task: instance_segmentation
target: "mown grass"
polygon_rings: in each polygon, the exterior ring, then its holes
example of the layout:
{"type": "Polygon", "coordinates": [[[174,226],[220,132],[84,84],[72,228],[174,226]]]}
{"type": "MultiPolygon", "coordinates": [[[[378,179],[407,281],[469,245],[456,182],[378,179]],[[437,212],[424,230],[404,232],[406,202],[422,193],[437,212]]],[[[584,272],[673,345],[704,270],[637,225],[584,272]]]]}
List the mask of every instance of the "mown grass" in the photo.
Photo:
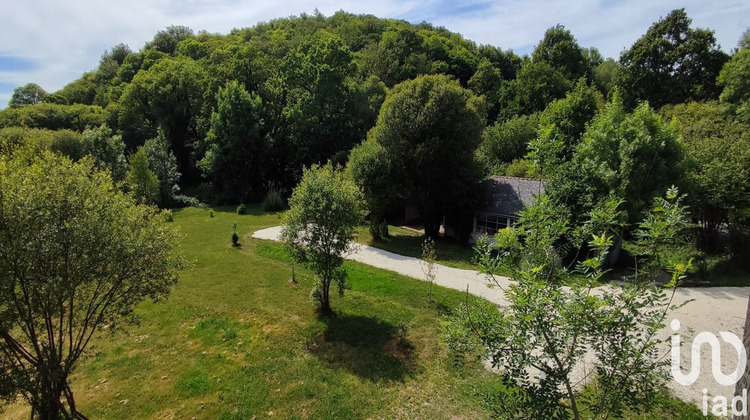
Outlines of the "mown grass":
{"type": "MultiPolygon", "coordinates": [[[[389,237],[380,239],[373,239],[368,226],[359,226],[357,242],[401,255],[417,258],[422,258],[422,245],[425,239],[425,235],[415,231],[389,225],[389,237]]],[[[453,239],[440,237],[435,239],[436,262],[451,267],[463,269],[477,269],[476,264],[472,261],[473,253],[471,245],[453,239]]]]}
{"type": "MultiPolygon", "coordinates": [[[[459,292],[435,286],[433,292],[434,303],[428,303],[426,283],[354,262],[345,262],[353,288],[344,298],[333,297],[334,317],[318,317],[308,297],[314,281],[311,272],[296,266],[298,285],[290,283],[292,262],[281,244],[250,238],[252,231],[281,223],[279,214],[265,214],[252,206],[248,215],[238,216],[232,208],[215,209],[215,217],[209,218],[208,210],[191,208],[175,212],[175,222],[184,234],[179,247],[190,263],[168,300],[158,303],[147,302],[139,306],[140,326],[132,326],[119,333],[98,336],[90,348],[92,354],[79,365],[71,381],[79,409],[91,419],[232,419],[271,418],[294,419],[341,418],[455,418],[478,419],[492,416],[484,396],[496,390],[497,375],[486,370],[477,358],[468,358],[458,365],[441,340],[444,318],[466,298],[459,292]],[[237,222],[241,247],[231,247],[232,222],[237,222]]],[[[698,413],[694,408],[667,398],[659,409],[680,407],[670,418],[698,413]]],[[[28,408],[21,403],[6,408],[5,418],[28,418],[28,408]]],[[[659,419],[671,416],[656,411],[659,419]]]]}

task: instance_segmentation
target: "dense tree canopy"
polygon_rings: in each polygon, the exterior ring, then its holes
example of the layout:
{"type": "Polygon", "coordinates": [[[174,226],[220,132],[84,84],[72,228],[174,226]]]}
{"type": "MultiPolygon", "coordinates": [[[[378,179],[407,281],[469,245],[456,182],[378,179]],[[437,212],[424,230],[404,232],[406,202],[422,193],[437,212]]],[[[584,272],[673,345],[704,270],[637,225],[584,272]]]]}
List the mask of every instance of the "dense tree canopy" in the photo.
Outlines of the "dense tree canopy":
{"type": "Polygon", "coordinates": [[[507,121],[489,126],[484,130],[481,143],[477,150],[477,157],[484,166],[486,171],[495,175],[503,175],[508,164],[517,159],[522,159],[527,153],[527,145],[537,137],[539,122],[539,114],[515,117],[507,121]]]}
{"type": "Polygon", "coordinates": [[[125,146],[120,135],[114,134],[112,130],[104,124],[100,127],[87,130],[83,133],[82,140],[82,144],[84,152],[91,156],[96,166],[99,170],[108,171],[114,180],[119,181],[123,181],[127,174],[127,162],[125,156],[125,146]]]}
{"type": "Polygon", "coordinates": [[[407,202],[414,204],[424,219],[426,232],[431,235],[436,235],[444,216],[469,203],[479,177],[478,167],[473,154],[481,140],[481,133],[484,127],[484,102],[468,90],[461,88],[458,82],[446,76],[424,76],[399,84],[390,91],[381,109],[377,124],[371,133],[371,138],[385,148],[397,174],[392,178],[398,180],[399,195],[407,202]]]}
{"type": "Polygon", "coordinates": [[[544,110],[548,104],[555,100],[564,97],[573,84],[562,72],[559,68],[554,67],[545,61],[525,61],[515,79],[504,83],[500,96],[500,109],[499,120],[505,120],[520,115],[527,115],[544,110]]]}
{"type": "Polygon", "coordinates": [[[566,77],[570,80],[576,80],[589,74],[589,63],[583,50],[578,44],[573,35],[561,25],[556,25],[546,31],[543,38],[533,51],[532,56],[532,60],[538,62],[544,61],[553,67],[561,70],[566,77]]]}
{"type": "Polygon", "coordinates": [[[352,149],[346,168],[347,174],[362,191],[370,214],[370,231],[372,236],[377,239],[381,238],[381,226],[384,216],[398,192],[394,190],[395,181],[391,178],[394,174],[392,163],[386,150],[374,140],[370,139],[352,149]]]}
{"type": "MultiPolygon", "coordinates": [[[[45,102],[0,111],[0,128],[6,127],[5,146],[32,142],[37,149],[48,148],[77,159],[94,150],[71,132],[53,136],[48,130],[100,131],[103,123],[111,132],[106,138],[122,137],[126,148],[120,156],[130,156],[142,146],[159,181],[159,205],[177,205],[179,191],[202,191],[203,199],[238,201],[260,199],[270,184],[287,195],[302,176],[302,166],[330,161],[344,164],[351,150],[366,139],[381,115],[396,113],[393,103],[409,83],[423,84],[427,74],[451,78],[450,86],[468,89],[483,100],[488,125],[476,154],[487,174],[555,177],[543,157],[553,157],[567,171],[589,121],[598,113],[603,98],[618,88],[628,110],[645,98],[655,110],[664,104],[719,98],[716,77],[727,56],[718,49],[711,30],[692,28],[684,10],[676,10],[658,21],[617,61],[603,56],[595,47],[578,45],[574,34],[560,24],[545,31],[531,55],[523,58],[498,46],[478,45],[442,27],[340,12],[328,17],[317,13],[273,20],[224,34],[196,33],[184,26],[171,26],[160,32],[138,52],[121,43],[105,51],[96,67],[60,90],[46,95],[45,102]],[[253,112],[240,112],[246,100],[222,106],[218,93],[230,84],[250,95],[253,112]],[[233,136],[238,141],[219,146],[220,125],[240,127],[233,136]],[[264,146],[250,153],[237,147],[259,136],[264,146]],[[218,172],[241,174],[230,187],[216,177],[218,172]],[[204,183],[213,183],[218,194],[213,195],[204,183]],[[26,134],[18,127],[41,129],[26,134]],[[216,120],[214,114],[230,115],[234,117],[216,120]],[[387,95],[392,103],[383,107],[387,95]]],[[[428,112],[421,116],[407,109],[397,110],[414,139],[401,138],[403,154],[377,139],[388,123],[383,122],[368,136],[383,149],[362,145],[354,155],[363,174],[365,162],[392,162],[388,212],[407,201],[422,202],[423,211],[434,211],[432,223],[449,213],[443,204],[468,202],[466,197],[447,197],[445,191],[467,191],[477,166],[469,157],[480,142],[474,134],[474,115],[466,119],[455,111],[462,106],[438,106],[426,100],[412,102],[428,112]],[[455,142],[422,136],[434,122],[434,131],[462,140],[455,142]],[[445,169],[437,170],[423,162],[429,158],[445,169]],[[449,188],[441,175],[463,185],[449,188]],[[434,182],[428,194],[423,178],[434,182]],[[446,200],[430,201],[439,192],[446,200]],[[443,149],[445,156],[431,155],[443,149]]],[[[747,122],[746,49],[742,45],[721,74],[721,104],[737,119],[747,122]]],[[[124,181],[127,166],[113,165],[115,176],[124,181]]],[[[361,178],[359,183],[365,192],[371,188],[361,178]]]]}
{"type": "Polygon", "coordinates": [[[52,130],[70,129],[81,132],[90,127],[98,127],[106,121],[106,113],[100,106],[72,105],[63,105],[48,103],[39,103],[33,105],[29,105],[19,108],[9,108],[0,112],[0,127],[19,126],[31,128],[40,128],[52,130]]]}
{"type": "Polygon", "coordinates": [[[198,137],[198,119],[202,108],[204,97],[205,70],[193,60],[188,58],[159,60],[147,70],[138,72],[131,83],[124,90],[120,105],[120,125],[123,129],[123,139],[130,148],[143,143],[145,139],[155,137],[157,127],[161,128],[173,149],[183,176],[195,167],[191,162],[190,149],[198,137]]]}
{"type": "Polygon", "coordinates": [[[567,94],[565,98],[555,100],[540,114],[538,138],[529,141],[531,148],[536,149],[537,159],[546,160],[545,165],[555,164],[569,160],[587,125],[596,115],[603,100],[600,94],[594,89],[586,85],[585,79],[580,79],[576,87],[567,94]]]}
{"type": "Polygon", "coordinates": [[[729,62],[725,65],[720,74],[718,81],[724,87],[720,97],[721,102],[727,105],[732,113],[740,120],[746,123],[750,123],[750,49],[745,48],[735,54],[729,62]]]}
{"type": "Polygon", "coordinates": [[[720,91],[715,80],[729,57],[717,47],[713,31],[705,29],[694,29],[690,27],[691,20],[682,8],[673,11],[657,22],[629,49],[620,56],[621,70],[618,74],[617,84],[622,87],[622,91],[628,104],[634,105],[636,100],[647,100],[652,107],[657,109],[666,104],[685,103],[694,100],[717,99],[720,91]]]}
{"type": "Polygon", "coordinates": [[[256,95],[251,95],[237,81],[231,81],[217,93],[218,108],[211,116],[211,127],[202,146],[205,150],[204,158],[197,163],[204,175],[210,179],[225,201],[234,202],[247,200],[254,189],[260,187],[264,178],[265,160],[270,143],[261,114],[261,99],[256,95]]]}
{"type": "Polygon", "coordinates": [[[12,109],[29,105],[33,105],[44,102],[47,96],[47,92],[35,83],[30,83],[21,87],[15,88],[8,104],[12,109]]]}
{"type": "Polygon", "coordinates": [[[645,103],[638,106],[633,113],[628,113],[619,96],[615,94],[603,111],[598,114],[584,132],[580,143],[576,148],[571,161],[563,165],[560,171],[554,172],[548,191],[558,203],[564,203],[570,208],[573,218],[578,221],[603,200],[611,196],[624,200],[623,209],[626,213],[628,222],[635,223],[642,220],[643,212],[655,197],[664,194],[668,187],[680,183],[681,172],[682,150],[675,127],[668,125],[645,103]]]}
{"type": "Polygon", "coordinates": [[[706,102],[677,105],[663,110],[664,115],[678,123],[687,161],[686,175],[687,199],[691,206],[691,210],[702,230],[703,245],[708,249],[714,250],[718,244],[718,235],[722,224],[729,222],[731,217],[750,205],[750,134],[750,125],[734,121],[724,113],[716,102],[706,102]]]}

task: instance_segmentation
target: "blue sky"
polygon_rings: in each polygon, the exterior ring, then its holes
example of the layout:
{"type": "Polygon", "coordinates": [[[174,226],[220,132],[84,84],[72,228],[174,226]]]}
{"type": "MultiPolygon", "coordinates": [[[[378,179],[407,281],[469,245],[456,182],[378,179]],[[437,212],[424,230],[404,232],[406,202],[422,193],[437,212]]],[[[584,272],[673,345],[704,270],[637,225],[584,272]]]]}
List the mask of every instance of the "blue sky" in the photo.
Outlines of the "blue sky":
{"type": "Polygon", "coordinates": [[[546,29],[557,24],[565,25],[584,47],[596,46],[606,56],[617,58],[622,50],[631,46],[656,20],[677,8],[684,8],[693,21],[693,27],[714,29],[718,41],[726,52],[735,47],[740,35],[750,24],[750,0],[470,0],[466,1],[432,0],[339,1],[327,0],[131,0],[127,2],[111,2],[98,0],[6,0],[0,12],[0,105],[4,108],[14,88],[33,81],[51,93],[96,66],[103,51],[122,42],[137,51],[159,30],[169,25],[186,25],[197,31],[228,33],[231,29],[252,26],[258,22],[317,10],[328,16],[339,10],[407,20],[415,23],[426,21],[459,33],[478,43],[491,44],[523,54],[531,51],[546,29]]]}

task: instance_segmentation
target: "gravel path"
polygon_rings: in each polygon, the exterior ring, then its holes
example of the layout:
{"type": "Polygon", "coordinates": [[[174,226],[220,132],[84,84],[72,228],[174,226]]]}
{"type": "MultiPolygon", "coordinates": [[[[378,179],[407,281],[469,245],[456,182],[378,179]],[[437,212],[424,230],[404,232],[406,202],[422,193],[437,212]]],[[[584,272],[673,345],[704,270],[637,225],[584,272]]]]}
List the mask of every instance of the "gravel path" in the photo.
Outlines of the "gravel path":
{"type": "MultiPolygon", "coordinates": [[[[673,333],[669,326],[672,319],[679,319],[681,326],[677,332],[681,335],[681,366],[684,374],[691,367],[690,346],[696,334],[705,331],[717,334],[722,331],[729,331],[741,338],[750,287],[715,287],[713,288],[681,288],[676,291],[673,304],[679,304],[692,299],[689,303],[668,315],[667,327],[660,332],[664,339],[673,333]]],[[[466,292],[467,286],[470,293],[502,306],[507,304],[501,289],[489,287],[486,278],[476,271],[459,269],[436,264],[435,271],[435,284],[466,292]]],[[[425,280],[420,259],[400,255],[369,246],[357,244],[345,258],[395,272],[419,280],[425,280]]],[[[704,345],[701,354],[701,369],[697,381],[689,387],[679,385],[676,381],[670,380],[668,385],[677,395],[687,401],[692,401],[702,408],[703,390],[707,389],[708,396],[724,395],[730,400],[734,390],[734,386],[722,386],[715,381],[712,372],[711,351],[704,345]]],[[[724,374],[730,374],[737,366],[737,353],[733,347],[719,338],[721,345],[721,369],[724,374]]],[[[282,227],[278,226],[257,231],[252,234],[254,238],[278,241],[282,227]]],[[[498,278],[501,286],[509,285],[511,280],[502,276],[498,278]]],[[[669,345],[663,351],[669,360],[669,345]]],[[[709,411],[711,407],[711,398],[709,397],[709,411]]]]}

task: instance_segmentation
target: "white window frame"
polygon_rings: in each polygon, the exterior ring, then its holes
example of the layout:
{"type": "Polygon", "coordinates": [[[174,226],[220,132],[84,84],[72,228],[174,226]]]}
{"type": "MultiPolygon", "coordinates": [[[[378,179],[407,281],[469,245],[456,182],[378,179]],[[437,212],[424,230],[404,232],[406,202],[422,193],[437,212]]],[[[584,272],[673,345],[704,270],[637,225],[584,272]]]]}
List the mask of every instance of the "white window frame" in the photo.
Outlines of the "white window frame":
{"type": "Polygon", "coordinates": [[[476,213],[475,235],[479,236],[486,234],[489,236],[493,236],[501,229],[512,226],[513,222],[513,218],[509,216],[489,213],[476,213]]]}

